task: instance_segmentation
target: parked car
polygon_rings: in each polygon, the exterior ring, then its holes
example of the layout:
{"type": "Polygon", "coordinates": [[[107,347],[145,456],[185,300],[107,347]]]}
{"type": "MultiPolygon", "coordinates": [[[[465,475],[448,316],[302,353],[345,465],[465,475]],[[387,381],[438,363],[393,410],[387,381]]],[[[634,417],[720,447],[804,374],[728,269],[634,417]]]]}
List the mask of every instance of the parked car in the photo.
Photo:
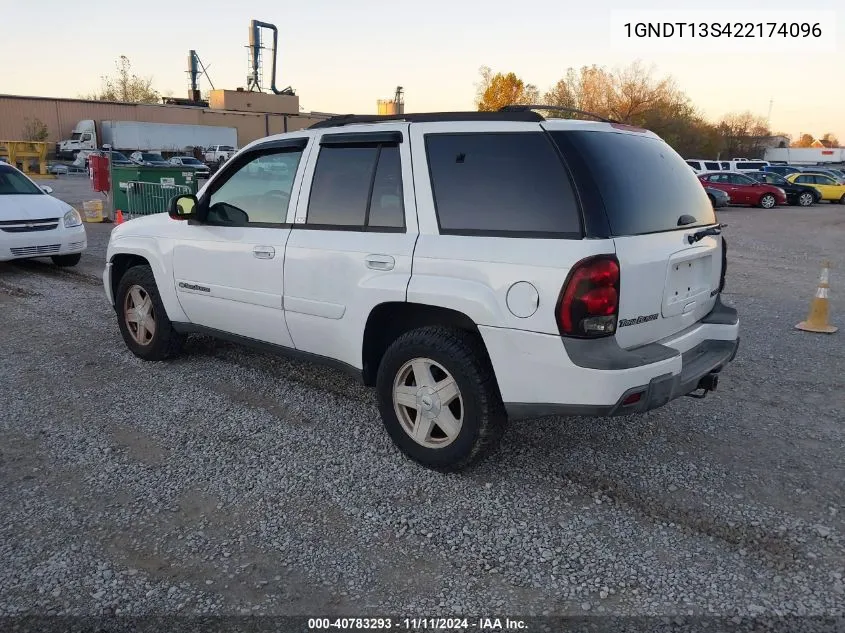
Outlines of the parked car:
{"type": "Polygon", "coordinates": [[[213,176],[199,194],[173,197],[169,212],[134,219],[112,229],[102,281],[127,349],[144,360],[162,360],[178,354],[186,334],[200,332],[345,368],[376,389],[381,418],[391,439],[408,457],[435,469],[456,470],[471,462],[496,440],[508,417],[515,419],[551,415],[624,415],[651,410],[685,394],[711,391],[738,349],[738,315],[719,300],[727,264],[722,231],[703,187],[678,154],[654,133],[618,123],[546,119],[531,111],[405,114],[401,122],[376,116],[334,117],[306,129],[251,142],[213,176]],[[271,160],[290,165],[290,171],[249,168],[271,160]]]}
{"type": "Polygon", "coordinates": [[[837,180],[842,183],[845,183],[845,173],[842,169],[830,167],[827,167],[821,170],[811,169],[807,171],[812,171],[815,173],[821,173],[833,176],[837,180]]]}
{"type": "Polygon", "coordinates": [[[206,149],[204,156],[206,163],[213,164],[221,164],[229,160],[237,151],[235,147],[227,145],[215,145],[206,149]]]}
{"type": "Polygon", "coordinates": [[[821,200],[826,200],[832,202],[839,202],[845,205],[845,185],[837,181],[829,175],[820,173],[810,172],[803,172],[799,174],[794,174],[787,176],[787,180],[792,183],[811,186],[819,192],[821,200]]]}
{"type": "Polygon", "coordinates": [[[722,162],[723,169],[725,169],[742,173],[754,171],[758,171],[770,165],[768,161],[762,160],[734,159],[727,162],[727,166],[726,168],[722,162]]]}
{"type": "Polygon", "coordinates": [[[136,164],[145,166],[164,167],[171,167],[172,165],[161,154],[153,152],[145,152],[137,151],[130,154],[130,160],[136,164]]]}
{"type": "Polygon", "coordinates": [[[837,170],[830,168],[815,167],[815,168],[809,167],[803,171],[810,172],[816,174],[822,174],[828,176],[838,183],[842,184],[845,183],[845,178],[837,170]]]}
{"type": "Polygon", "coordinates": [[[787,205],[787,197],[785,191],[778,187],[761,183],[747,175],[736,172],[721,171],[712,173],[700,174],[698,177],[705,186],[725,191],[730,196],[731,204],[758,206],[769,210],[777,205],[787,205]]]}
{"type": "Polygon", "coordinates": [[[784,177],[792,173],[797,173],[803,171],[804,168],[798,166],[790,165],[773,165],[764,166],[760,171],[774,173],[776,173],[784,177]]]}
{"type": "Polygon", "coordinates": [[[713,171],[717,171],[721,169],[719,161],[713,161],[701,159],[687,159],[685,162],[692,167],[695,172],[698,173],[713,171]]]}
{"type": "Polygon", "coordinates": [[[117,167],[130,166],[135,165],[136,163],[119,151],[110,151],[106,148],[95,152],[92,152],[88,155],[95,155],[102,156],[107,158],[111,157],[113,161],[113,165],[117,167]]]}
{"type": "Polygon", "coordinates": [[[719,189],[705,186],[705,190],[714,208],[719,208],[727,206],[730,202],[730,197],[728,193],[719,189]]]}
{"type": "Polygon", "coordinates": [[[760,171],[762,172],[751,172],[746,174],[759,182],[775,186],[783,190],[786,194],[788,204],[793,205],[805,206],[810,206],[819,201],[821,197],[820,193],[813,187],[794,183],[789,181],[779,174],[760,171]]]}
{"type": "Polygon", "coordinates": [[[111,152],[107,149],[102,152],[107,158],[110,154],[114,166],[130,166],[134,163],[126,155],[121,152],[117,151],[111,151],[111,152]]]}
{"type": "Polygon", "coordinates": [[[208,178],[210,174],[210,170],[207,165],[193,157],[187,156],[178,156],[176,157],[172,157],[169,162],[173,165],[185,167],[194,170],[199,178],[208,178]]]}
{"type": "Polygon", "coordinates": [[[74,266],[80,261],[81,253],[87,248],[87,236],[80,214],[76,209],[51,195],[52,189],[48,186],[40,186],[12,165],[3,162],[0,166],[0,261],[5,261],[49,256],[57,266],[74,266]]]}

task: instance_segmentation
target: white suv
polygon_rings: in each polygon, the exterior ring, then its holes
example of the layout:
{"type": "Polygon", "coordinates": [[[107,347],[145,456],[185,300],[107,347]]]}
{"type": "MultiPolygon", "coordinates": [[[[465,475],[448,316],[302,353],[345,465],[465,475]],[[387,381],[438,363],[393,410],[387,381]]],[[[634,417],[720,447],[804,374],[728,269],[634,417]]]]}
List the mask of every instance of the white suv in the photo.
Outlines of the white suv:
{"type": "Polygon", "coordinates": [[[615,415],[645,412],[686,394],[701,395],[716,388],[719,371],[734,358],[738,345],[738,313],[719,301],[727,262],[720,227],[703,187],[681,157],[652,132],[615,123],[545,119],[530,109],[503,112],[335,117],[304,130],[261,139],[240,150],[197,194],[172,199],[170,213],[134,219],[112,230],[103,282],[128,348],[140,358],[159,361],[177,353],[186,334],[199,332],[328,363],[349,370],[376,389],[384,426],[398,447],[415,461],[443,470],[462,468],[493,443],[506,420],[551,415],[615,415]]]}

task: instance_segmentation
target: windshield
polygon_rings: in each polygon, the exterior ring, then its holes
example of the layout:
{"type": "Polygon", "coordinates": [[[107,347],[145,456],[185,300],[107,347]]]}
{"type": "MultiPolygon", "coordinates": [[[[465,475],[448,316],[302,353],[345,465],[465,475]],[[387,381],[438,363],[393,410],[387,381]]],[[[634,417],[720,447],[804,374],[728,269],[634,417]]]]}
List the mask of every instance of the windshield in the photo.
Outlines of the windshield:
{"type": "Polygon", "coordinates": [[[181,158],[181,160],[182,164],[191,165],[204,165],[200,161],[194,158],[181,158]]]}
{"type": "Polygon", "coordinates": [[[160,154],[148,153],[142,153],[141,156],[143,160],[148,161],[154,161],[163,162],[164,158],[160,154]]]}
{"type": "Polygon", "coordinates": [[[26,177],[16,170],[6,165],[0,164],[0,195],[22,195],[45,194],[41,189],[26,177]]]}
{"type": "Polygon", "coordinates": [[[111,153],[113,160],[122,161],[128,161],[128,158],[123,154],[119,152],[113,151],[111,153]]]}
{"type": "Polygon", "coordinates": [[[780,175],[775,173],[771,173],[767,175],[766,180],[773,184],[788,184],[786,180],[780,175]]]}
{"type": "Polygon", "coordinates": [[[692,215],[697,222],[685,225],[683,229],[712,224],[716,221],[714,210],[701,183],[677,152],[662,140],[640,134],[577,131],[551,131],[552,137],[566,155],[575,152],[590,173],[602,198],[612,234],[622,236],[677,230],[680,215],[692,215]]]}

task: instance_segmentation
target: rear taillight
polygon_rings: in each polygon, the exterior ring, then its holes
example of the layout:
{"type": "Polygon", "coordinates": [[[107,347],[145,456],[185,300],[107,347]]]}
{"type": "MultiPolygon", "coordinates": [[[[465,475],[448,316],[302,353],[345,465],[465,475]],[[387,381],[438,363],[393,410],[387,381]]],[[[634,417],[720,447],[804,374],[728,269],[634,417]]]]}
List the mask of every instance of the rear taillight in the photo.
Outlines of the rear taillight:
{"type": "Polygon", "coordinates": [[[585,259],[578,263],[571,272],[562,290],[557,309],[557,318],[560,331],[563,336],[588,338],[612,335],[616,329],[618,313],[620,272],[618,260],[613,256],[603,255],[585,259]]]}
{"type": "Polygon", "coordinates": [[[719,289],[719,293],[723,292],[725,286],[727,266],[727,246],[726,241],[724,235],[722,237],[722,255],[721,268],[719,289]]]}

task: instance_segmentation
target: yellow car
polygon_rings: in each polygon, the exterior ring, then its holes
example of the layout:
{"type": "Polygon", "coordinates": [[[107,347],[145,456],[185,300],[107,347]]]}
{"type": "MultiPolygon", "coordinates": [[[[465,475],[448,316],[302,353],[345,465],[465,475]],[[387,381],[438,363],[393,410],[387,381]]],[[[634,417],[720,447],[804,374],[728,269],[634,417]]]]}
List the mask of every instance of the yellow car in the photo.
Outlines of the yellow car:
{"type": "Polygon", "coordinates": [[[828,200],[832,202],[839,202],[845,205],[845,184],[839,183],[828,175],[809,172],[801,172],[788,175],[786,179],[792,183],[812,186],[820,192],[822,200],[828,200]]]}

